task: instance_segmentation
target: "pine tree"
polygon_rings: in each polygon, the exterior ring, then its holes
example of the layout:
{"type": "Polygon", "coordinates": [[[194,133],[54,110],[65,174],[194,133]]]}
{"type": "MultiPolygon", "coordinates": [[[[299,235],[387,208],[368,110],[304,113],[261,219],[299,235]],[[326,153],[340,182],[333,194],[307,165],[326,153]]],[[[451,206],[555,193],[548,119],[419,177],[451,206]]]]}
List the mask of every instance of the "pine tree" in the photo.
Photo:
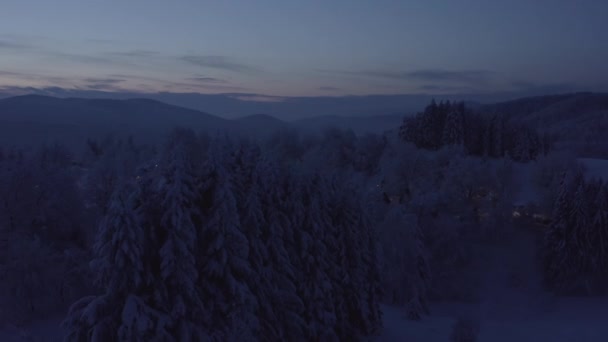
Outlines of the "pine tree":
{"type": "Polygon", "coordinates": [[[478,115],[474,113],[470,112],[465,112],[464,137],[464,143],[468,154],[473,155],[479,156],[483,155],[484,150],[483,137],[484,127],[483,123],[483,119],[478,115]]]}
{"type": "Polygon", "coordinates": [[[341,339],[352,339],[356,336],[371,334],[379,328],[381,324],[378,305],[379,289],[379,272],[375,246],[377,239],[371,227],[364,207],[359,201],[360,196],[353,184],[347,184],[334,176],[329,182],[326,190],[329,194],[329,201],[325,207],[331,224],[327,229],[332,233],[334,239],[327,239],[329,246],[333,246],[329,251],[332,259],[339,262],[332,267],[338,268],[332,272],[338,292],[334,297],[338,321],[337,332],[341,339]]]}
{"type": "Polygon", "coordinates": [[[206,176],[212,178],[212,189],[211,206],[206,214],[206,221],[199,232],[200,242],[198,246],[202,268],[200,285],[203,298],[212,298],[213,300],[205,303],[204,313],[205,327],[211,334],[213,338],[225,339],[229,336],[242,339],[248,336],[253,336],[253,331],[257,324],[254,315],[256,303],[246,280],[252,276],[252,270],[247,260],[249,251],[249,243],[242,231],[230,173],[225,167],[228,157],[226,144],[213,147],[209,157],[207,170],[212,172],[206,176]],[[242,336],[233,336],[234,332],[238,332],[242,336]]]}
{"type": "Polygon", "coordinates": [[[464,142],[464,113],[459,111],[452,110],[447,116],[442,139],[443,145],[462,145],[464,142]]]}
{"type": "MultiPolygon", "coordinates": [[[[545,282],[548,287],[560,291],[567,291],[571,290],[572,282],[576,278],[579,259],[578,258],[578,245],[576,238],[573,234],[575,222],[573,215],[575,206],[573,199],[575,194],[583,183],[583,176],[580,170],[567,172],[563,177],[560,186],[560,190],[555,202],[554,207],[552,223],[544,236],[542,251],[544,268],[545,282]]],[[[582,209],[582,204],[578,206],[582,209]]]]}
{"type": "Polygon", "coordinates": [[[174,325],[175,337],[181,340],[198,339],[202,338],[203,333],[200,329],[201,314],[200,309],[204,306],[197,286],[199,276],[195,250],[198,244],[198,230],[194,222],[201,214],[196,207],[197,197],[195,167],[191,161],[191,155],[188,150],[192,146],[187,146],[187,141],[181,141],[169,146],[169,149],[161,162],[162,167],[159,188],[162,199],[160,205],[162,214],[159,230],[159,236],[165,237],[159,242],[160,271],[163,287],[162,297],[164,297],[163,309],[170,314],[174,325]]]}
{"type": "Polygon", "coordinates": [[[416,222],[409,218],[402,208],[395,207],[386,215],[381,234],[383,243],[382,260],[382,278],[385,300],[391,303],[406,306],[408,313],[408,318],[416,320],[420,319],[421,315],[429,312],[427,301],[427,291],[430,286],[430,274],[428,258],[421,231],[416,222]]]}
{"type": "Polygon", "coordinates": [[[435,100],[432,100],[431,104],[426,108],[421,118],[419,129],[421,130],[422,139],[421,143],[424,148],[435,150],[441,147],[443,130],[444,130],[445,118],[447,114],[442,107],[436,104],[435,100]]]}
{"type": "Polygon", "coordinates": [[[272,306],[270,290],[273,287],[271,273],[274,272],[270,264],[270,258],[267,247],[265,242],[269,234],[268,223],[264,215],[262,204],[261,182],[263,175],[260,174],[261,168],[256,165],[252,174],[252,183],[244,200],[242,219],[243,232],[248,237],[249,243],[249,248],[248,261],[253,271],[248,282],[250,288],[257,301],[258,305],[256,315],[258,319],[258,325],[255,329],[256,336],[261,340],[269,340],[276,339],[279,335],[275,330],[277,327],[275,325],[278,320],[274,313],[274,309],[272,306]]]}
{"type": "Polygon", "coordinates": [[[501,115],[495,115],[492,119],[492,125],[493,139],[492,145],[491,156],[497,158],[503,158],[505,150],[504,139],[506,125],[505,122],[505,118],[501,115]]]}
{"type": "Polygon", "coordinates": [[[312,179],[304,179],[304,184],[300,184],[292,194],[294,199],[301,198],[301,203],[293,202],[296,208],[294,212],[298,220],[292,223],[299,223],[295,230],[295,239],[297,251],[300,257],[299,263],[300,275],[298,283],[298,293],[304,300],[304,318],[307,323],[307,340],[337,340],[338,337],[334,329],[336,322],[336,314],[333,303],[333,294],[338,292],[329,274],[337,268],[329,254],[328,247],[334,246],[337,242],[332,240],[330,226],[323,214],[321,207],[328,204],[327,200],[322,197],[326,191],[323,181],[320,176],[312,176],[312,179]]]}
{"type": "Polygon", "coordinates": [[[302,340],[306,333],[306,322],[304,318],[304,300],[298,295],[297,286],[301,269],[298,260],[299,256],[295,252],[296,241],[294,235],[303,215],[301,211],[295,211],[303,209],[295,203],[297,199],[294,194],[294,182],[289,173],[275,165],[270,164],[262,165],[263,180],[261,184],[261,202],[265,220],[268,224],[262,234],[269,258],[267,262],[268,268],[268,294],[270,306],[277,320],[271,321],[272,316],[269,316],[267,321],[262,322],[262,331],[267,334],[274,334],[273,340],[302,340]]]}
{"type": "Polygon", "coordinates": [[[147,256],[146,238],[139,219],[138,211],[134,206],[140,193],[135,191],[132,196],[126,187],[115,194],[109,208],[108,214],[101,223],[95,246],[95,259],[92,264],[98,276],[97,281],[98,285],[106,290],[102,295],[85,297],[73,304],[63,324],[67,331],[65,341],[80,341],[85,340],[96,341],[119,340],[143,341],[152,340],[172,340],[168,328],[169,317],[153,308],[151,295],[146,289],[153,281],[152,268],[144,261],[149,260],[147,256]]]}
{"type": "Polygon", "coordinates": [[[484,120],[483,139],[483,156],[485,157],[489,157],[493,156],[491,154],[494,148],[493,143],[494,145],[494,134],[492,122],[493,121],[485,119],[487,120],[484,120]]]}
{"type": "Polygon", "coordinates": [[[608,186],[600,182],[596,184],[597,188],[594,200],[595,208],[593,217],[591,217],[591,232],[589,237],[588,237],[592,244],[591,250],[589,251],[593,269],[600,277],[599,281],[603,281],[602,277],[608,277],[608,186]]]}

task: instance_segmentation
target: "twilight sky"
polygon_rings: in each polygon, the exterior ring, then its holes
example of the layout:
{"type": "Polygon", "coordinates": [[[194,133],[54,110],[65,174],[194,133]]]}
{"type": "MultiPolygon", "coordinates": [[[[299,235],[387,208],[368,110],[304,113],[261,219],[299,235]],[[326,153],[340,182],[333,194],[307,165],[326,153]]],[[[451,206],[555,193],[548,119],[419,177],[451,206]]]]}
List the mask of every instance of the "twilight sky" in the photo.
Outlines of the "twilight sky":
{"type": "Polygon", "coordinates": [[[296,1],[274,0],[228,0],[224,1],[184,0],[3,0],[0,12],[0,88],[53,86],[89,90],[157,92],[243,93],[288,96],[344,95],[420,93],[443,94],[502,92],[546,89],[550,92],[579,90],[602,91],[608,84],[608,1],[573,0],[443,0],[318,0],[296,1]]]}

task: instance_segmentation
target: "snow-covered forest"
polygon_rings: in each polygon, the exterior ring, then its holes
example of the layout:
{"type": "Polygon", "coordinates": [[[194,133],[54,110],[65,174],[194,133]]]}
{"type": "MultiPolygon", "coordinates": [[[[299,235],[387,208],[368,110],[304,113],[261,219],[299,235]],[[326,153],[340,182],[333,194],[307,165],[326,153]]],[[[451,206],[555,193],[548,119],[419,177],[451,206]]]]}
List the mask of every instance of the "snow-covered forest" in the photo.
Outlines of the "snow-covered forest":
{"type": "Polygon", "coordinates": [[[312,134],[284,128],[268,137],[256,139],[199,132],[178,127],[159,144],[139,143],[136,138],[120,136],[88,140],[84,146],[46,145],[33,149],[6,146],[0,147],[0,322],[26,334],[33,323],[61,316],[61,337],[68,341],[307,341],[406,340],[394,335],[395,325],[402,325],[412,340],[435,340],[420,333],[421,326],[435,317],[456,317],[442,330],[453,342],[475,341],[476,336],[491,336],[493,324],[504,318],[512,305],[539,301],[544,309],[567,295],[602,299],[608,291],[608,184],[570,151],[554,147],[560,138],[509,115],[470,109],[464,103],[432,102],[426,109],[383,134],[358,135],[351,131],[335,128],[312,134]],[[448,304],[462,311],[444,314],[448,304]]]}

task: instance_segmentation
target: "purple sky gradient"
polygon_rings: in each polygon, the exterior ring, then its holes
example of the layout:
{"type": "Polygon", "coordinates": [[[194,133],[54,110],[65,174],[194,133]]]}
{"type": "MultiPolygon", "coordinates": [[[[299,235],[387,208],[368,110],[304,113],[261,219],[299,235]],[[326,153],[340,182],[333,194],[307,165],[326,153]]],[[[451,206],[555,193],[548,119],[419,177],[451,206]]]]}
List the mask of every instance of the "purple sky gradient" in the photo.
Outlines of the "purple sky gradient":
{"type": "Polygon", "coordinates": [[[303,96],[420,93],[481,93],[549,88],[597,91],[605,90],[608,77],[608,19],[608,2],[585,0],[438,1],[340,0],[329,1],[233,0],[229,1],[99,0],[6,0],[0,11],[0,87],[57,87],[86,90],[153,92],[250,93],[282,96],[303,96]]]}

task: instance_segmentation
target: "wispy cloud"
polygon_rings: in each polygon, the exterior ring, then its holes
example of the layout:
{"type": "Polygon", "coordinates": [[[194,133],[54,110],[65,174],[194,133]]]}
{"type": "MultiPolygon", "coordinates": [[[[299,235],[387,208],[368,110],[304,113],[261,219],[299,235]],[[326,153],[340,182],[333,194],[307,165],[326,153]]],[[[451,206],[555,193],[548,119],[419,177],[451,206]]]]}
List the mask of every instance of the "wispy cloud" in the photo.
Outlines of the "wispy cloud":
{"type": "Polygon", "coordinates": [[[119,84],[126,81],[125,79],[113,78],[86,78],[82,81],[86,82],[85,86],[87,89],[100,90],[120,90],[119,84]]]}
{"type": "Polygon", "coordinates": [[[85,82],[94,83],[101,83],[114,84],[126,81],[124,79],[114,78],[85,78],[84,80],[85,82]]]}
{"type": "Polygon", "coordinates": [[[108,44],[116,42],[113,40],[107,39],[103,39],[89,38],[91,39],[87,39],[84,41],[88,43],[99,44],[108,44]]]}
{"type": "Polygon", "coordinates": [[[488,80],[493,74],[493,72],[486,70],[469,70],[453,71],[437,69],[427,69],[423,70],[419,70],[406,73],[405,76],[409,78],[427,81],[442,81],[467,82],[476,82],[488,80]]]}
{"type": "Polygon", "coordinates": [[[190,64],[196,65],[202,67],[224,70],[240,73],[256,73],[262,71],[258,68],[250,65],[244,64],[239,63],[226,56],[214,55],[186,55],[179,57],[179,59],[190,64]]]}
{"type": "Polygon", "coordinates": [[[132,57],[136,57],[140,58],[157,56],[161,53],[157,51],[145,50],[130,50],[132,51],[113,52],[108,54],[111,55],[115,56],[132,57]]]}
{"type": "Polygon", "coordinates": [[[0,49],[5,50],[26,50],[31,48],[31,46],[27,44],[18,42],[12,40],[0,39],[0,49]]]}
{"type": "Polygon", "coordinates": [[[389,70],[366,70],[350,71],[328,70],[317,70],[320,72],[326,72],[356,76],[385,79],[408,81],[442,82],[459,83],[475,83],[480,84],[488,82],[494,76],[494,72],[486,70],[455,70],[433,69],[423,69],[411,71],[389,70]]]}
{"type": "Polygon", "coordinates": [[[50,57],[61,60],[66,60],[72,62],[76,62],[84,64],[116,65],[122,65],[127,66],[132,64],[123,60],[119,60],[115,58],[111,58],[99,55],[92,55],[72,53],[67,53],[47,50],[40,53],[44,53],[50,57]]]}
{"type": "Polygon", "coordinates": [[[9,77],[20,77],[28,75],[20,72],[18,72],[8,71],[0,70],[0,76],[9,77]]]}
{"type": "Polygon", "coordinates": [[[255,95],[244,95],[236,94],[238,95],[230,96],[241,101],[260,102],[283,102],[287,99],[284,97],[275,96],[255,95]]]}
{"type": "MultiPolygon", "coordinates": [[[[31,55],[37,57],[44,57],[59,60],[66,60],[72,62],[84,64],[93,64],[114,65],[118,64],[123,65],[130,65],[128,62],[107,54],[90,54],[75,52],[68,52],[59,50],[49,44],[49,40],[42,37],[30,36],[8,35],[0,35],[0,51],[4,50],[23,54],[31,55]]],[[[142,51],[137,50],[125,52],[128,53],[141,53],[142,51]]]]}
{"type": "Polygon", "coordinates": [[[222,79],[211,77],[204,77],[200,76],[202,77],[196,77],[188,78],[185,80],[190,81],[204,83],[228,83],[227,81],[222,79]]]}
{"type": "Polygon", "coordinates": [[[337,91],[341,89],[336,87],[330,86],[322,86],[318,87],[319,90],[326,91],[337,91]]]}
{"type": "Polygon", "coordinates": [[[50,83],[61,84],[69,83],[74,80],[68,78],[57,76],[52,76],[41,74],[21,72],[0,70],[0,76],[17,79],[24,80],[39,82],[41,81],[50,83]]]}
{"type": "Polygon", "coordinates": [[[433,93],[454,94],[464,94],[475,93],[479,91],[475,87],[463,85],[447,85],[431,84],[427,84],[416,87],[417,91],[433,93]]]}
{"type": "Polygon", "coordinates": [[[514,90],[518,92],[522,92],[534,94],[541,94],[560,93],[578,91],[582,90],[580,86],[573,83],[540,83],[525,81],[514,81],[510,83],[514,90]]]}
{"type": "Polygon", "coordinates": [[[185,89],[191,91],[199,91],[203,90],[208,91],[237,92],[241,92],[250,89],[243,87],[234,85],[214,84],[195,83],[179,82],[164,82],[163,86],[166,88],[177,89],[185,89]]]}

